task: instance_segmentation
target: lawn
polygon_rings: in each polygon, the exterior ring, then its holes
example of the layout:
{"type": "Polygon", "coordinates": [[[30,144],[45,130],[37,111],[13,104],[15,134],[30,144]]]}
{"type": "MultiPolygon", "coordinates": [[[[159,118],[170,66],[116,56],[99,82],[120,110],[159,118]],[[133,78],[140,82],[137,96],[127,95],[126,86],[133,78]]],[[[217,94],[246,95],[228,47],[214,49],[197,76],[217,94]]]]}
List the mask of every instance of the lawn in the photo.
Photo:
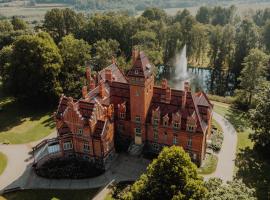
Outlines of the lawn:
{"type": "Polygon", "coordinates": [[[204,162],[200,168],[198,168],[198,173],[202,175],[213,174],[211,173],[215,172],[217,165],[218,161],[218,157],[216,155],[208,154],[207,153],[206,158],[204,162]]]}
{"type": "Polygon", "coordinates": [[[7,158],[4,154],[0,152],[0,175],[1,175],[6,167],[7,163],[7,158]]]}
{"type": "MultiPolygon", "coordinates": [[[[2,196],[8,200],[52,200],[50,199],[57,200],[76,200],[74,199],[87,200],[92,199],[96,194],[98,192],[99,188],[94,188],[96,189],[73,190],[66,190],[46,189],[26,190],[8,193],[2,196]]],[[[0,199],[1,200],[1,196],[0,199]]]]}
{"type": "Polygon", "coordinates": [[[37,108],[33,108],[32,106],[28,106],[17,102],[14,98],[8,97],[0,97],[0,139],[0,143],[6,143],[17,144],[26,143],[37,140],[41,139],[51,133],[54,129],[54,124],[52,114],[52,112],[47,109],[37,108]]]}
{"type": "Polygon", "coordinates": [[[227,104],[223,104],[214,102],[215,106],[214,107],[214,111],[228,119],[234,126],[236,128],[238,137],[237,150],[237,155],[235,163],[236,167],[235,168],[235,177],[238,179],[242,179],[245,184],[250,187],[256,189],[256,195],[258,199],[269,199],[270,189],[270,164],[268,163],[253,149],[254,145],[252,141],[250,140],[249,135],[253,133],[249,126],[248,122],[246,118],[246,113],[240,111],[232,108],[227,104]]]}

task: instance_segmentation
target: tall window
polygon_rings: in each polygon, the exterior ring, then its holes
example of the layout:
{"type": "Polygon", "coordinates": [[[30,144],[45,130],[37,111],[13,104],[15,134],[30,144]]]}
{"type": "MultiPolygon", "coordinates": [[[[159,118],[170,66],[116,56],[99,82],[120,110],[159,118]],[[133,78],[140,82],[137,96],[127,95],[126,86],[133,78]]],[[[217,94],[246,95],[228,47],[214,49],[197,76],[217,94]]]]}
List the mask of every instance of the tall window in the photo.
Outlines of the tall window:
{"type": "Polygon", "coordinates": [[[159,119],[155,118],[154,117],[153,123],[154,125],[158,125],[159,123],[159,119]]]}
{"type": "Polygon", "coordinates": [[[141,135],[141,128],[137,127],[136,129],[135,127],[135,135],[140,137],[141,135]]]}
{"type": "Polygon", "coordinates": [[[80,128],[78,130],[78,135],[83,135],[83,130],[84,129],[80,128]]]}
{"type": "Polygon", "coordinates": [[[69,150],[73,148],[72,142],[70,141],[66,142],[64,142],[63,147],[64,150],[69,150]]]}
{"type": "Polygon", "coordinates": [[[123,119],[124,120],[126,116],[125,112],[120,112],[120,119],[123,119]]]}
{"type": "Polygon", "coordinates": [[[158,131],[156,129],[154,132],[154,142],[158,142],[158,131]]]}
{"type": "Polygon", "coordinates": [[[174,135],[173,138],[173,145],[177,145],[178,143],[178,139],[177,135],[174,135]]]}
{"type": "Polygon", "coordinates": [[[85,152],[89,152],[90,150],[90,148],[89,143],[85,142],[83,148],[83,149],[85,152]]]}
{"type": "Polygon", "coordinates": [[[164,142],[167,142],[167,138],[168,138],[167,132],[164,132],[164,142]]]}
{"type": "Polygon", "coordinates": [[[189,149],[190,148],[192,147],[192,139],[191,136],[188,140],[188,145],[187,143],[189,149]]]}
{"type": "Polygon", "coordinates": [[[140,123],[141,121],[140,115],[139,117],[138,114],[135,118],[135,121],[136,123],[140,123]]]}

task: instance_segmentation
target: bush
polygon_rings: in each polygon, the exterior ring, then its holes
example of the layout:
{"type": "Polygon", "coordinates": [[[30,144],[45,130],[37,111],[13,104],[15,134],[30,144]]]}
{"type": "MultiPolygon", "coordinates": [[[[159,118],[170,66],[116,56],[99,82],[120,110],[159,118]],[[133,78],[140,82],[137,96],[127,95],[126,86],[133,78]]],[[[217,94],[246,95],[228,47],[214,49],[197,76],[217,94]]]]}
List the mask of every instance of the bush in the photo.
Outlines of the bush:
{"type": "Polygon", "coordinates": [[[222,146],[223,141],[223,137],[224,137],[222,133],[218,131],[214,131],[212,134],[210,140],[211,138],[211,142],[208,147],[214,151],[217,152],[219,152],[222,146]]]}
{"type": "Polygon", "coordinates": [[[228,96],[224,96],[226,97],[215,95],[207,94],[207,95],[210,100],[219,102],[223,103],[230,104],[234,103],[235,99],[234,97],[228,96]]]}
{"type": "Polygon", "coordinates": [[[95,165],[88,161],[78,158],[57,158],[46,161],[41,167],[40,167],[36,169],[37,176],[38,175],[42,177],[48,178],[65,179],[63,178],[75,179],[88,178],[95,177],[100,175],[105,172],[104,171],[96,167],[95,165]]]}

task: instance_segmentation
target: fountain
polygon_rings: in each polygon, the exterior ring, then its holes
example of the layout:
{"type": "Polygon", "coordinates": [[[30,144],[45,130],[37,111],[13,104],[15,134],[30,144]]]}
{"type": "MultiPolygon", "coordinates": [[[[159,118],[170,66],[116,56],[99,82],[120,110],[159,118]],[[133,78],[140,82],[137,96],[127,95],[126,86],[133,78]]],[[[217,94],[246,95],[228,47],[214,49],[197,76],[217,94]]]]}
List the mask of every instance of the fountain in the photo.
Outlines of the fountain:
{"type": "Polygon", "coordinates": [[[190,76],[188,72],[187,65],[186,48],[186,44],[181,51],[181,53],[177,55],[176,55],[174,64],[175,68],[174,74],[172,79],[175,88],[178,89],[183,90],[184,88],[184,82],[189,82],[191,77],[190,76]]]}

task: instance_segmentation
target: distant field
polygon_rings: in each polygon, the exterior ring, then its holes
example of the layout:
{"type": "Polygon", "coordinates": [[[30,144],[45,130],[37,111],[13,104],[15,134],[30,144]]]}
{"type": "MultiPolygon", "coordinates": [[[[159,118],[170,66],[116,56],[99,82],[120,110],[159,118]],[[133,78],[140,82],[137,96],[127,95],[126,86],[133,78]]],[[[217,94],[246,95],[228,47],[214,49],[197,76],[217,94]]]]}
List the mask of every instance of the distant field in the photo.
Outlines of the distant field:
{"type": "MultiPolygon", "coordinates": [[[[7,3],[0,3],[0,15],[7,16],[5,17],[19,16],[23,17],[26,21],[30,21],[30,22],[35,20],[39,21],[43,19],[45,13],[49,10],[53,8],[66,8],[71,6],[64,4],[36,4],[36,6],[29,7],[28,5],[28,1],[13,1],[15,2],[7,3]]],[[[243,2],[237,4],[239,14],[244,17],[246,14],[250,14],[250,9],[263,9],[267,7],[270,7],[270,2],[258,3],[247,3],[243,2]]],[[[175,15],[179,10],[183,10],[185,8],[169,8],[164,10],[170,15],[175,15]]],[[[186,9],[190,10],[190,12],[194,15],[195,15],[199,7],[195,7],[187,7],[186,9]]],[[[136,14],[140,16],[143,11],[141,11],[136,14]]],[[[86,14],[86,11],[82,11],[80,12],[85,12],[86,14]]]]}

